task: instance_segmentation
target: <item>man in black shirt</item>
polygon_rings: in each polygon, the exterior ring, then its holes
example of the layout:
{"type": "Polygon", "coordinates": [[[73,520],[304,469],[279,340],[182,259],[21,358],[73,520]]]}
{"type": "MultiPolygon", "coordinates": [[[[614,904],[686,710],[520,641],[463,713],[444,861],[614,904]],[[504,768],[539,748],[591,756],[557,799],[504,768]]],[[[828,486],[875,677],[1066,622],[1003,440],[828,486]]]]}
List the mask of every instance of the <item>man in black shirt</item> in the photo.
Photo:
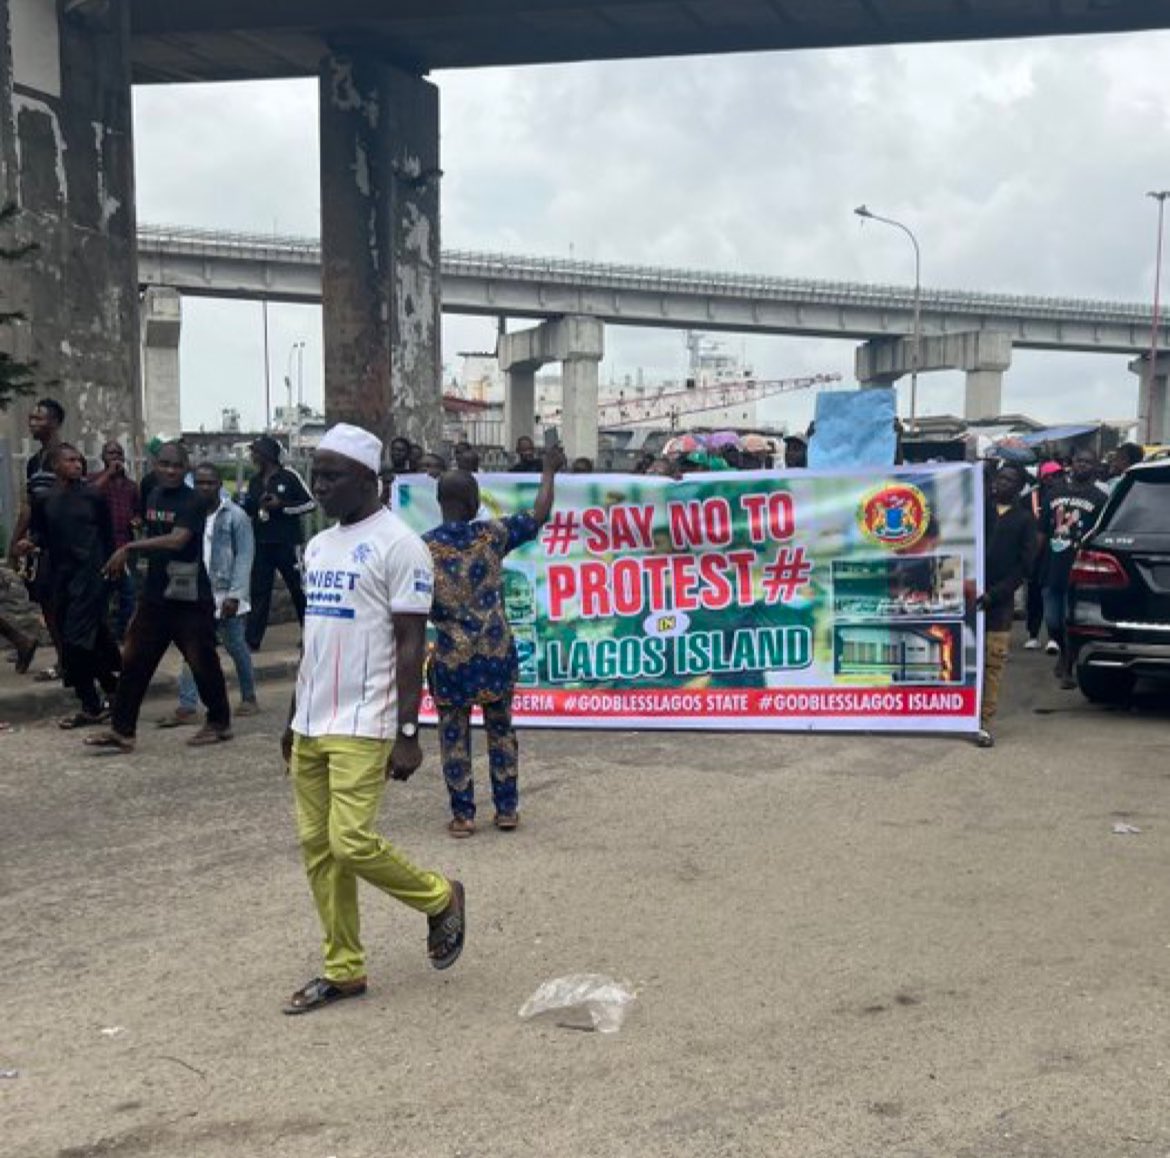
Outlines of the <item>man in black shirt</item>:
{"type": "Polygon", "coordinates": [[[252,651],[259,651],[268,624],[275,573],[279,570],[291,597],[298,621],[304,623],[305,599],[299,571],[298,550],[303,542],[301,517],[315,509],[316,504],[300,476],[293,470],[281,464],[282,448],[275,438],[264,434],[253,442],[251,450],[256,472],[249,482],[243,506],[253,522],[255,549],[251,586],[251,612],[247,620],[246,641],[252,651]]]}
{"type": "MultiPolygon", "coordinates": [[[[45,397],[39,400],[28,414],[28,427],[31,437],[41,446],[26,462],[26,484],[25,495],[9,545],[9,565],[16,569],[16,544],[26,539],[29,528],[33,503],[37,497],[45,495],[55,487],[57,480],[52,465],[53,456],[61,440],[61,428],[65,419],[65,409],[54,399],[45,397]]],[[[26,583],[30,600],[39,606],[57,655],[57,663],[34,677],[40,682],[59,679],[61,664],[61,646],[59,633],[53,612],[50,566],[47,556],[41,556],[35,568],[35,578],[26,583]]]]}
{"type": "Polygon", "coordinates": [[[112,578],[122,574],[132,553],[146,555],[147,570],[139,605],[126,636],[122,675],[112,707],[111,730],[86,740],[89,745],[130,753],[133,749],[140,707],[157,668],[170,643],[176,645],[189,665],[208,715],[204,727],[186,742],[192,746],[202,746],[232,739],[229,700],[216,648],[215,605],[210,581],[203,563],[203,541],[206,513],[201,499],[183,481],[188,469],[187,453],[180,443],[170,442],[159,448],[154,467],[159,483],[144,505],[144,538],[126,544],[112,554],[105,569],[112,578]]]}
{"type": "Polygon", "coordinates": [[[102,569],[115,547],[110,510],[104,495],[83,480],[84,459],[74,446],[59,442],[49,457],[58,482],[51,490],[34,498],[30,524],[30,537],[17,544],[17,550],[25,554],[38,547],[48,559],[51,578],[50,597],[61,644],[62,675],[66,686],[72,687],[80,702],[80,711],[59,721],[62,728],[74,728],[103,723],[108,716],[98,687],[108,695],[114,695],[121,658],[106,621],[108,591],[102,569]]]}
{"type": "Polygon", "coordinates": [[[981,748],[994,745],[991,729],[997,710],[1001,680],[1009,652],[1016,590],[1026,582],[1033,569],[1037,548],[1037,526],[1031,511],[1020,499],[1027,477],[1022,467],[1006,463],[992,478],[985,516],[985,591],[977,600],[977,608],[985,613],[984,630],[985,648],[981,727],[976,739],[981,748]]]}
{"type": "Polygon", "coordinates": [[[543,470],[541,459],[537,454],[534,442],[530,437],[522,436],[517,439],[516,446],[517,460],[510,469],[510,473],[523,473],[540,474],[543,470]]]}
{"type": "Polygon", "coordinates": [[[1040,513],[1040,528],[1043,539],[1043,588],[1045,619],[1049,636],[1061,649],[1055,673],[1064,690],[1076,688],[1069,663],[1065,634],[1065,624],[1068,584],[1075,556],[1082,540],[1092,528],[1107,500],[1107,495],[1097,483],[1098,459],[1094,452],[1086,448],[1075,452],[1068,481],[1054,485],[1042,502],[1040,513]]]}

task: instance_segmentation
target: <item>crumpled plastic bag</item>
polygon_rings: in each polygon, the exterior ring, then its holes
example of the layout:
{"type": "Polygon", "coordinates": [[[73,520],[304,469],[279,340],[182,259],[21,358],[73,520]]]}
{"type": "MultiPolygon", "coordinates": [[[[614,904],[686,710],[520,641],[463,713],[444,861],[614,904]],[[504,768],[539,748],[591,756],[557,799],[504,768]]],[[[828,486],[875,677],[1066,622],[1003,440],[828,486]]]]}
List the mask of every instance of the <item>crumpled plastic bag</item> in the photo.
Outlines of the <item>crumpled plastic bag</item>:
{"type": "Polygon", "coordinates": [[[528,999],[519,1010],[520,1018],[526,1020],[548,1013],[587,1012],[593,1029],[606,1034],[618,1032],[636,998],[636,994],[629,986],[604,975],[594,974],[574,974],[545,981],[528,999]]]}

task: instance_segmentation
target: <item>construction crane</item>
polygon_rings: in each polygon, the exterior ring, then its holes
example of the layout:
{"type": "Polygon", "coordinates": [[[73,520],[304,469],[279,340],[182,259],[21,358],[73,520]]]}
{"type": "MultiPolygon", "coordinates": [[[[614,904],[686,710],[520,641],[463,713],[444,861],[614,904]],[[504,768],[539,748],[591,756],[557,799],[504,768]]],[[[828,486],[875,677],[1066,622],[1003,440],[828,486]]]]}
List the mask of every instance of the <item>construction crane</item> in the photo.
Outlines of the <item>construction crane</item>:
{"type": "Polygon", "coordinates": [[[628,399],[624,397],[599,403],[599,426],[610,430],[639,426],[644,424],[668,422],[671,429],[677,429],[679,420],[684,415],[694,415],[748,405],[776,395],[810,389],[817,389],[841,381],[841,373],[827,373],[811,376],[774,380],[730,379],[663,392],[649,397],[628,399]]]}

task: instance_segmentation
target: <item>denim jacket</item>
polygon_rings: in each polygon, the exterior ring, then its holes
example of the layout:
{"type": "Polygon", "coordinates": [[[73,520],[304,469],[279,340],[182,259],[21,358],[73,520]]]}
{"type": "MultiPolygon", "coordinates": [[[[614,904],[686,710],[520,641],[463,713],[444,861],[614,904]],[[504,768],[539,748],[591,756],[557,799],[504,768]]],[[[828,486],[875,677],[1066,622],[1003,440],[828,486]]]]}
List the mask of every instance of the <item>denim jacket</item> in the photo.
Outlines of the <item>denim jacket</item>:
{"type": "Polygon", "coordinates": [[[251,521],[243,510],[233,502],[226,500],[212,517],[214,522],[208,571],[212,589],[217,597],[245,600],[249,598],[250,580],[255,550],[251,521]]]}

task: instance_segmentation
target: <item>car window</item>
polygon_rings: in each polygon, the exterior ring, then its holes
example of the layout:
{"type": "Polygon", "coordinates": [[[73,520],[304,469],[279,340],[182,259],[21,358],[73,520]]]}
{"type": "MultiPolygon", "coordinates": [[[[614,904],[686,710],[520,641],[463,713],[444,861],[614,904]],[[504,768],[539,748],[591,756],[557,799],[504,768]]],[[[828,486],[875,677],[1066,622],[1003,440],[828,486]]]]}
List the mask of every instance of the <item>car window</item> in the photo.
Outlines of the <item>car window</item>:
{"type": "Polygon", "coordinates": [[[1170,473],[1160,473],[1156,476],[1142,477],[1133,475],[1131,485],[1108,521],[1107,528],[1110,533],[1153,533],[1170,534],[1170,473]]]}

